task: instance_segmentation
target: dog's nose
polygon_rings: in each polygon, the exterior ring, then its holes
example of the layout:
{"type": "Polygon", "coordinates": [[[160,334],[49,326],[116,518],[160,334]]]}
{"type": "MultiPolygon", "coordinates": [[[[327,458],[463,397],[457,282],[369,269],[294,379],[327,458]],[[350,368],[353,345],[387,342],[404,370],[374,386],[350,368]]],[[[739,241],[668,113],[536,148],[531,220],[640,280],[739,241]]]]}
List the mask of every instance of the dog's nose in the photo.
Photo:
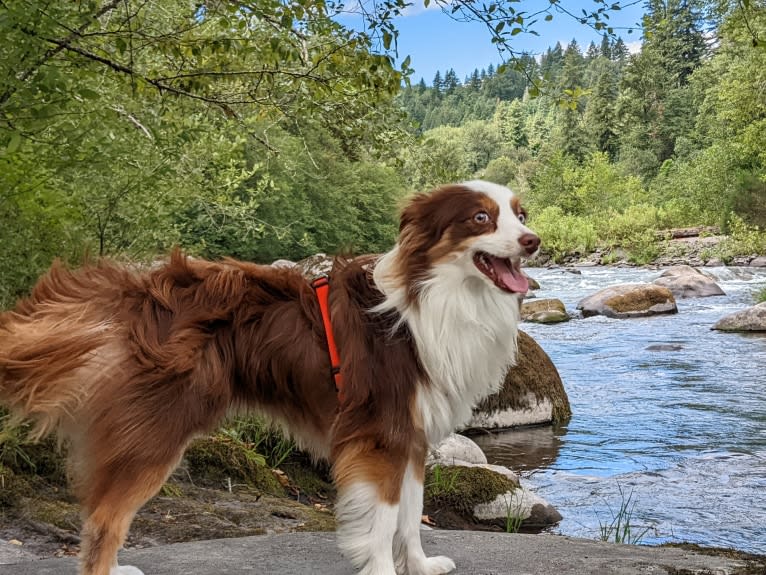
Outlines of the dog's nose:
{"type": "Polygon", "coordinates": [[[524,233],[519,239],[519,243],[525,250],[529,255],[533,254],[539,247],[541,242],[540,238],[536,235],[531,233],[524,233]]]}

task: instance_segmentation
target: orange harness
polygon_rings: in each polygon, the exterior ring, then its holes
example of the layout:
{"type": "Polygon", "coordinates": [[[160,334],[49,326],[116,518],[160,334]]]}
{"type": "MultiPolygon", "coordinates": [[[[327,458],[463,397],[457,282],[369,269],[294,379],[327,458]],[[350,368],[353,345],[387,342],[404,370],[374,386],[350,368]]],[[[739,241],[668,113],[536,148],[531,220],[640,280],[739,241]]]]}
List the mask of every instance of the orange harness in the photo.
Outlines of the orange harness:
{"type": "Polygon", "coordinates": [[[342,375],[340,372],[340,357],[333,333],[330,315],[329,302],[329,281],[327,276],[322,276],[315,279],[311,284],[316,293],[323,321],[331,364],[331,373],[340,402],[344,400],[342,375]]]}

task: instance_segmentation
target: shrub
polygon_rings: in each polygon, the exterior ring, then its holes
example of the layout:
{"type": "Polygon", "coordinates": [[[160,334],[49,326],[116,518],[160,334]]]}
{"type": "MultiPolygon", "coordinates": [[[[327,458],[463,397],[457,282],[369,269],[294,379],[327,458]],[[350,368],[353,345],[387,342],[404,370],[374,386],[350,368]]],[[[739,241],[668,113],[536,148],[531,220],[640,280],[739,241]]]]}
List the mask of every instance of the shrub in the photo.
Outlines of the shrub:
{"type": "Polygon", "coordinates": [[[716,254],[722,261],[727,262],[731,261],[735,256],[745,255],[766,254],[766,231],[762,230],[756,226],[748,225],[743,219],[736,215],[732,214],[728,223],[728,237],[719,244],[715,249],[716,254]]]}
{"type": "Polygon", "coordinates": [[[597,235],[593,224],[587,219],[582,217],[564,214],[563,210],[557,206],[551,206],[544,209],[533,221],[532,227],[542,239],[543,250],[550,255],[554,261],[559,262],[567,255],[581,254],[592,252],[595,248],[597,235]]]}

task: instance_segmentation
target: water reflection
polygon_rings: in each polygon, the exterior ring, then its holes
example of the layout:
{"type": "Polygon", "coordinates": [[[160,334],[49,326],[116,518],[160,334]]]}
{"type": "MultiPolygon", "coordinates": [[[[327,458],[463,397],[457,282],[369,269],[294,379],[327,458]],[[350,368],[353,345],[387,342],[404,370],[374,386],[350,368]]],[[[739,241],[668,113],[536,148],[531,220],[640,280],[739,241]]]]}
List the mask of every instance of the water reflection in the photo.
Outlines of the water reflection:
{"type": "Polygon", "coordinates": [[[512,432],[498,432],[475,434],[470,437],[482,448],[490,462],[513,467],[517,472],[522,473],[546,468],[557,460],[562,443],[562,439],[567,429],[563,426],[535,426],[518,429],[512,432]]]}

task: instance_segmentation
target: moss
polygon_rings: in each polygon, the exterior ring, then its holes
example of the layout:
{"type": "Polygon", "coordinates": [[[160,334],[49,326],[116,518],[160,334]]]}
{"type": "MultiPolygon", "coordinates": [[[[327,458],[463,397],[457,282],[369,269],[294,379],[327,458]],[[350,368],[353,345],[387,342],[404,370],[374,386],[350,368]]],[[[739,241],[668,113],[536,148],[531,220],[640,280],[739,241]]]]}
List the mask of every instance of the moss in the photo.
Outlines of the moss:
{"type": "Polygon", "coordinates": [[[425,480],[425,490],[424,497],[427,508],[442,508],[447,507],[465,519],[469,520],[473,519],[473,511],[477,504],[492,502],[497,496],[519,488],[519,484],[505,476],[485,468],[475,467],[449,467],[442,468],[437,472],[434,468],[428,469],[425,480]],[[437,473],[442,473],[442,478],[436,477],[437,473]]]}
{"type": "Polygon", "coordinates": [[[668,289],[657,286],[646,286],[644,289],[632,291],[614,296],[604,301],[604,305],[609,307],[617,313],[626,313],[638,310],[648,309],[656,305],[659,305],[674,301],[672,294],[668,289]]]}
{"type": "Polygon", "coordinates": [[[197,481],[209,486],[222,487],[230,481],[237,483],[243,482],[264,492],[275,495],[284,493],[282,487],[270,469],[263,463],[263,458],[245,444],[225,437],[213,436],[197,440],[190,446],[186,453],[186,458],[191,476],[197,481]]]}
{"type": "Polygon", "coordinates": [[[280,467],[286,474],[290,483],[298,492],[299,500],[307,499],[309,503],[321,502],[335,499],[336,490],[332,482],[329,464],[324,462],[314,463],[308,455],[300,452],[294,452],[280,467]]]}
{"type": "Polygon", "coordinates": [[[552,403],[552,417],[555,422],[563,422],[571,418],[571,407],[561,379],[555,366],[550,358],[531,336],[519,330],[517,361],[516,365],[510,369],[500,392],[487,397],[477,406],[477,410],[489,413],[510,409],[516,410],[530,408],[530,395],[539,402],[549,398],[552,403]]]}

